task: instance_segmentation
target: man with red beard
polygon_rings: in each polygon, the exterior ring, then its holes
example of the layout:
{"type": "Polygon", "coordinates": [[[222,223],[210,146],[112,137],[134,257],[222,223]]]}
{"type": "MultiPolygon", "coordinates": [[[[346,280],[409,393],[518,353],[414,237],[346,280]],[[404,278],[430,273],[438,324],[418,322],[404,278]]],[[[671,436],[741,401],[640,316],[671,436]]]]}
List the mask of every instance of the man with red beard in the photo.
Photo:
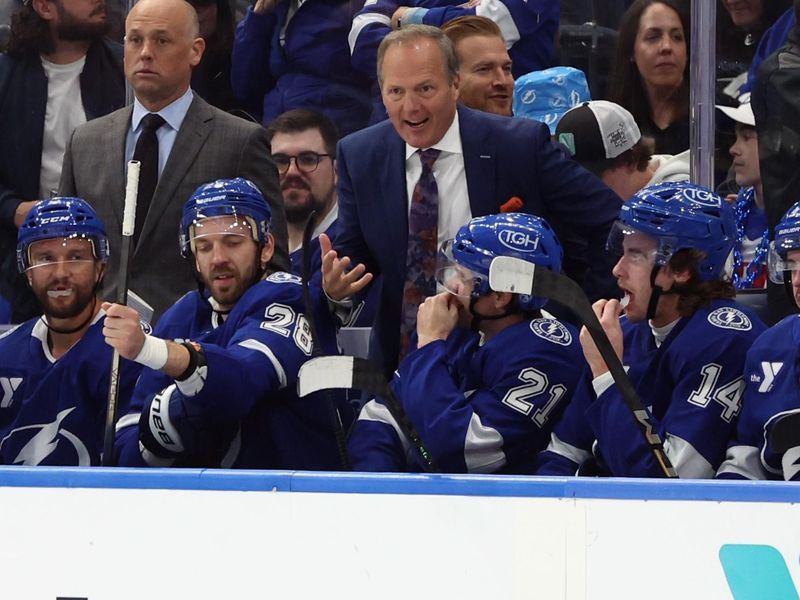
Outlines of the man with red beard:
{"type": "MultiPolygon", "coordinates": [[[[108,244],[104,226],[91,207],[80,198],[55,198],[39,203],[31,209],[19,230],[17,253],[19,270],[26,278],[44,314],[21,324],[0,339],[0,462],[7,464],[88,466],[100,464],[112,352],[104,342],[102,331],[105,316],[99,299],[108,256],[108,244]]],[[[141,367],[125,360],[120,367],[119,402],[124,412],[141,367]]]]}

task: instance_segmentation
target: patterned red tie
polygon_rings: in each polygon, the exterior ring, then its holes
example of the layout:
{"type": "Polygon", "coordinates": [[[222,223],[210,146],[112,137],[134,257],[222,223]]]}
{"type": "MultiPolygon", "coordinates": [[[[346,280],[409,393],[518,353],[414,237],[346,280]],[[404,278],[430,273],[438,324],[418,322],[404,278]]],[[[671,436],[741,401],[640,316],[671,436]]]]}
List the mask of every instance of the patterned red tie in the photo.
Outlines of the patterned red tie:
{"type": "Polygon", "coordinates": [[[435,269],[436,265],[438,234],[438,187],[431,168],[440,154],[438,149],[419,150],[422,164],[422,173],[413,191],[409,216],[409,220],[406,271],[401,318],[400,361],[409,352],[410,338],[415,329],[418,308],[425,298],[436,294],[435,269]]]}

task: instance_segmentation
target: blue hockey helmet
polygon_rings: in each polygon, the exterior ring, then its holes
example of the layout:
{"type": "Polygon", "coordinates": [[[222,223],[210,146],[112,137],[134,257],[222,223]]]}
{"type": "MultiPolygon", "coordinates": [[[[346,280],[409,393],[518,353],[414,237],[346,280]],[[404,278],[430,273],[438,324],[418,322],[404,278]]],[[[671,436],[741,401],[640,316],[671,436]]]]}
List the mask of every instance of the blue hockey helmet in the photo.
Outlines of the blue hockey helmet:
{"type": "MultiPolygon", "coordinates": [[[[563,252],[561,245],[549,224],[538,216],[520,213],[506,213],[478,217],[461,227],[454,238],[443,243],[439,253],[437,280],[443,287],[452,293],[476,299],[491,292],[489,282],[489,270],[492,260],[499,256],[513,257],[560,272],[563,252]]],[[[545,304],[546,299],[527,295],[518,295],[518,306],[524,310],[537,310],[545,304]]]]}
{"type": "Polygon", "coordinates": [[[21,274],[31,267],[30,256],[30,245],[41,240],[64,238],[69,239],[86,239],[91,242],[94,257],[100,261],[107,261],[109,254],[109,246],[104,225],[94,210],[85,200],[75,197],[56,197],[37,203],[31,208],[19,229],[16,253],[18,268],[21,274]]]}
{"type": "Polygon", "coordinates": [[[733,248],[736,235],[735,215],[731,206],[715,193],[701,186],[687,182],[667,182],[646,187],[636,193],[622,205],[617,223],[613,227],[607,243],[607,250],[622,254],[622,242],[627,235],[638,232],[653,237],[657,241],[656,265],[665,266],[675,253],[683,249],[695,249],[703,252],[705,256],[696,267],[701,280],[718,279],[733,248]]]}
{"type": "Polygon", "coordinates": [[[221,179],[200,186],[185,203],[180,226],[179,241],[181,255],[186,258],[194,248],[194,237],[198,235],[197,229],[201,226],[201,221],[208,218],[228,216],[242,217],[250,230],[254,240],[258,243],[265,243],[270,228],[271,208],[256,185],[244,178],[221,179]]]}
{"type": "Polygon", "coordinates": [[[788,252],[794,250],[800,250],[800,202],[797,202],[785,213],[775,228],[774,240],[771,242],[768,262],[770,279],[777,284],[784,283],[784,272],[797,270],[800,266],[788,258],[788,252]]]}

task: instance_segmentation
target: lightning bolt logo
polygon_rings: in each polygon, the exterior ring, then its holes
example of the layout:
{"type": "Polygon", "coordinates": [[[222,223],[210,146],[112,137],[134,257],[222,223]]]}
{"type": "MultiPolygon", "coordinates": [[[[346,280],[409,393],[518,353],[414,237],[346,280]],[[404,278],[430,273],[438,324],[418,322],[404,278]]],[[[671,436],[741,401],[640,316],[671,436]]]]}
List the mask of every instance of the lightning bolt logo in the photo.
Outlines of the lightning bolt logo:
{"type": "Polygon", "coordinates": [[[707,320],[713,325],[720,328],[744,331],[748,331],[752,329],[752,324],[749,318],[742,312],[732,307],[722,307],[710,313],[707,320]]]}
{"type": "Polygon", "coordinates": [[[564,346],[568,346],[572,341],[572,336],[567,328],[557,320],[540,318],[542,319],[534,319],[530,324],[530,328],[534,334],[541,338],[556,344],[564,346]]]}
{"type": "Polygon", "coordinates": [[[57,417],[53,422],[42,425],[30,425],[13,430],[3,441],[4,442],[15,433],[20,431],[29,429],[40,428],[39,430],[23,447],[12,462],[12,464],[19,464],[27,466],[36,466],[54,452],[58,444],[58,436],[61,423],[76,407],[71,407],[58,413],[57,417]]]}

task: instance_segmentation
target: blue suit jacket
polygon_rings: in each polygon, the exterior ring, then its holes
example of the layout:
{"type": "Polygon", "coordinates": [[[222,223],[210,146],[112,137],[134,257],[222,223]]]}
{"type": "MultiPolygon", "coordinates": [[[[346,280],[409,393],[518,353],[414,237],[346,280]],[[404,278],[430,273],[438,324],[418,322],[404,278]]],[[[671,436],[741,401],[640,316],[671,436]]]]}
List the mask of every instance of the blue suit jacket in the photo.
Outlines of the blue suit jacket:
{"type": "MultiPolygon", "coordinates": [[[[458,112],[471,214],[477,216],[501,212],[499,207],[515,195],[524,202],[523,211],[543,217],[554,227],[565,249],[565,261],[571,258],[580,263],[588,256],[593,259],[582,281],[591,299],[618,294],[611,274],[612,260],[605,255],[605,244],[609,230],[619,211],[621,200],[596,177],[568,158],[560,148],[551,142],[548,128],[536,121],[498,116],[469,109],[459,105],[458,112]]],[[[371,273],[383,275],[383,284],[371,342],[370,356],[390,373],[396,366],[399,344],[399,322],[405,273],[408,227],[408,205],[405,170],[405,143],[388,120],[345,137],[340,141],[337,154],[339,216],[335,247],[340,256],[349,256],[355,264],[362,262],[371,273]]],[[[573,273],[579,280],[583,273],[573,273]]]]}

